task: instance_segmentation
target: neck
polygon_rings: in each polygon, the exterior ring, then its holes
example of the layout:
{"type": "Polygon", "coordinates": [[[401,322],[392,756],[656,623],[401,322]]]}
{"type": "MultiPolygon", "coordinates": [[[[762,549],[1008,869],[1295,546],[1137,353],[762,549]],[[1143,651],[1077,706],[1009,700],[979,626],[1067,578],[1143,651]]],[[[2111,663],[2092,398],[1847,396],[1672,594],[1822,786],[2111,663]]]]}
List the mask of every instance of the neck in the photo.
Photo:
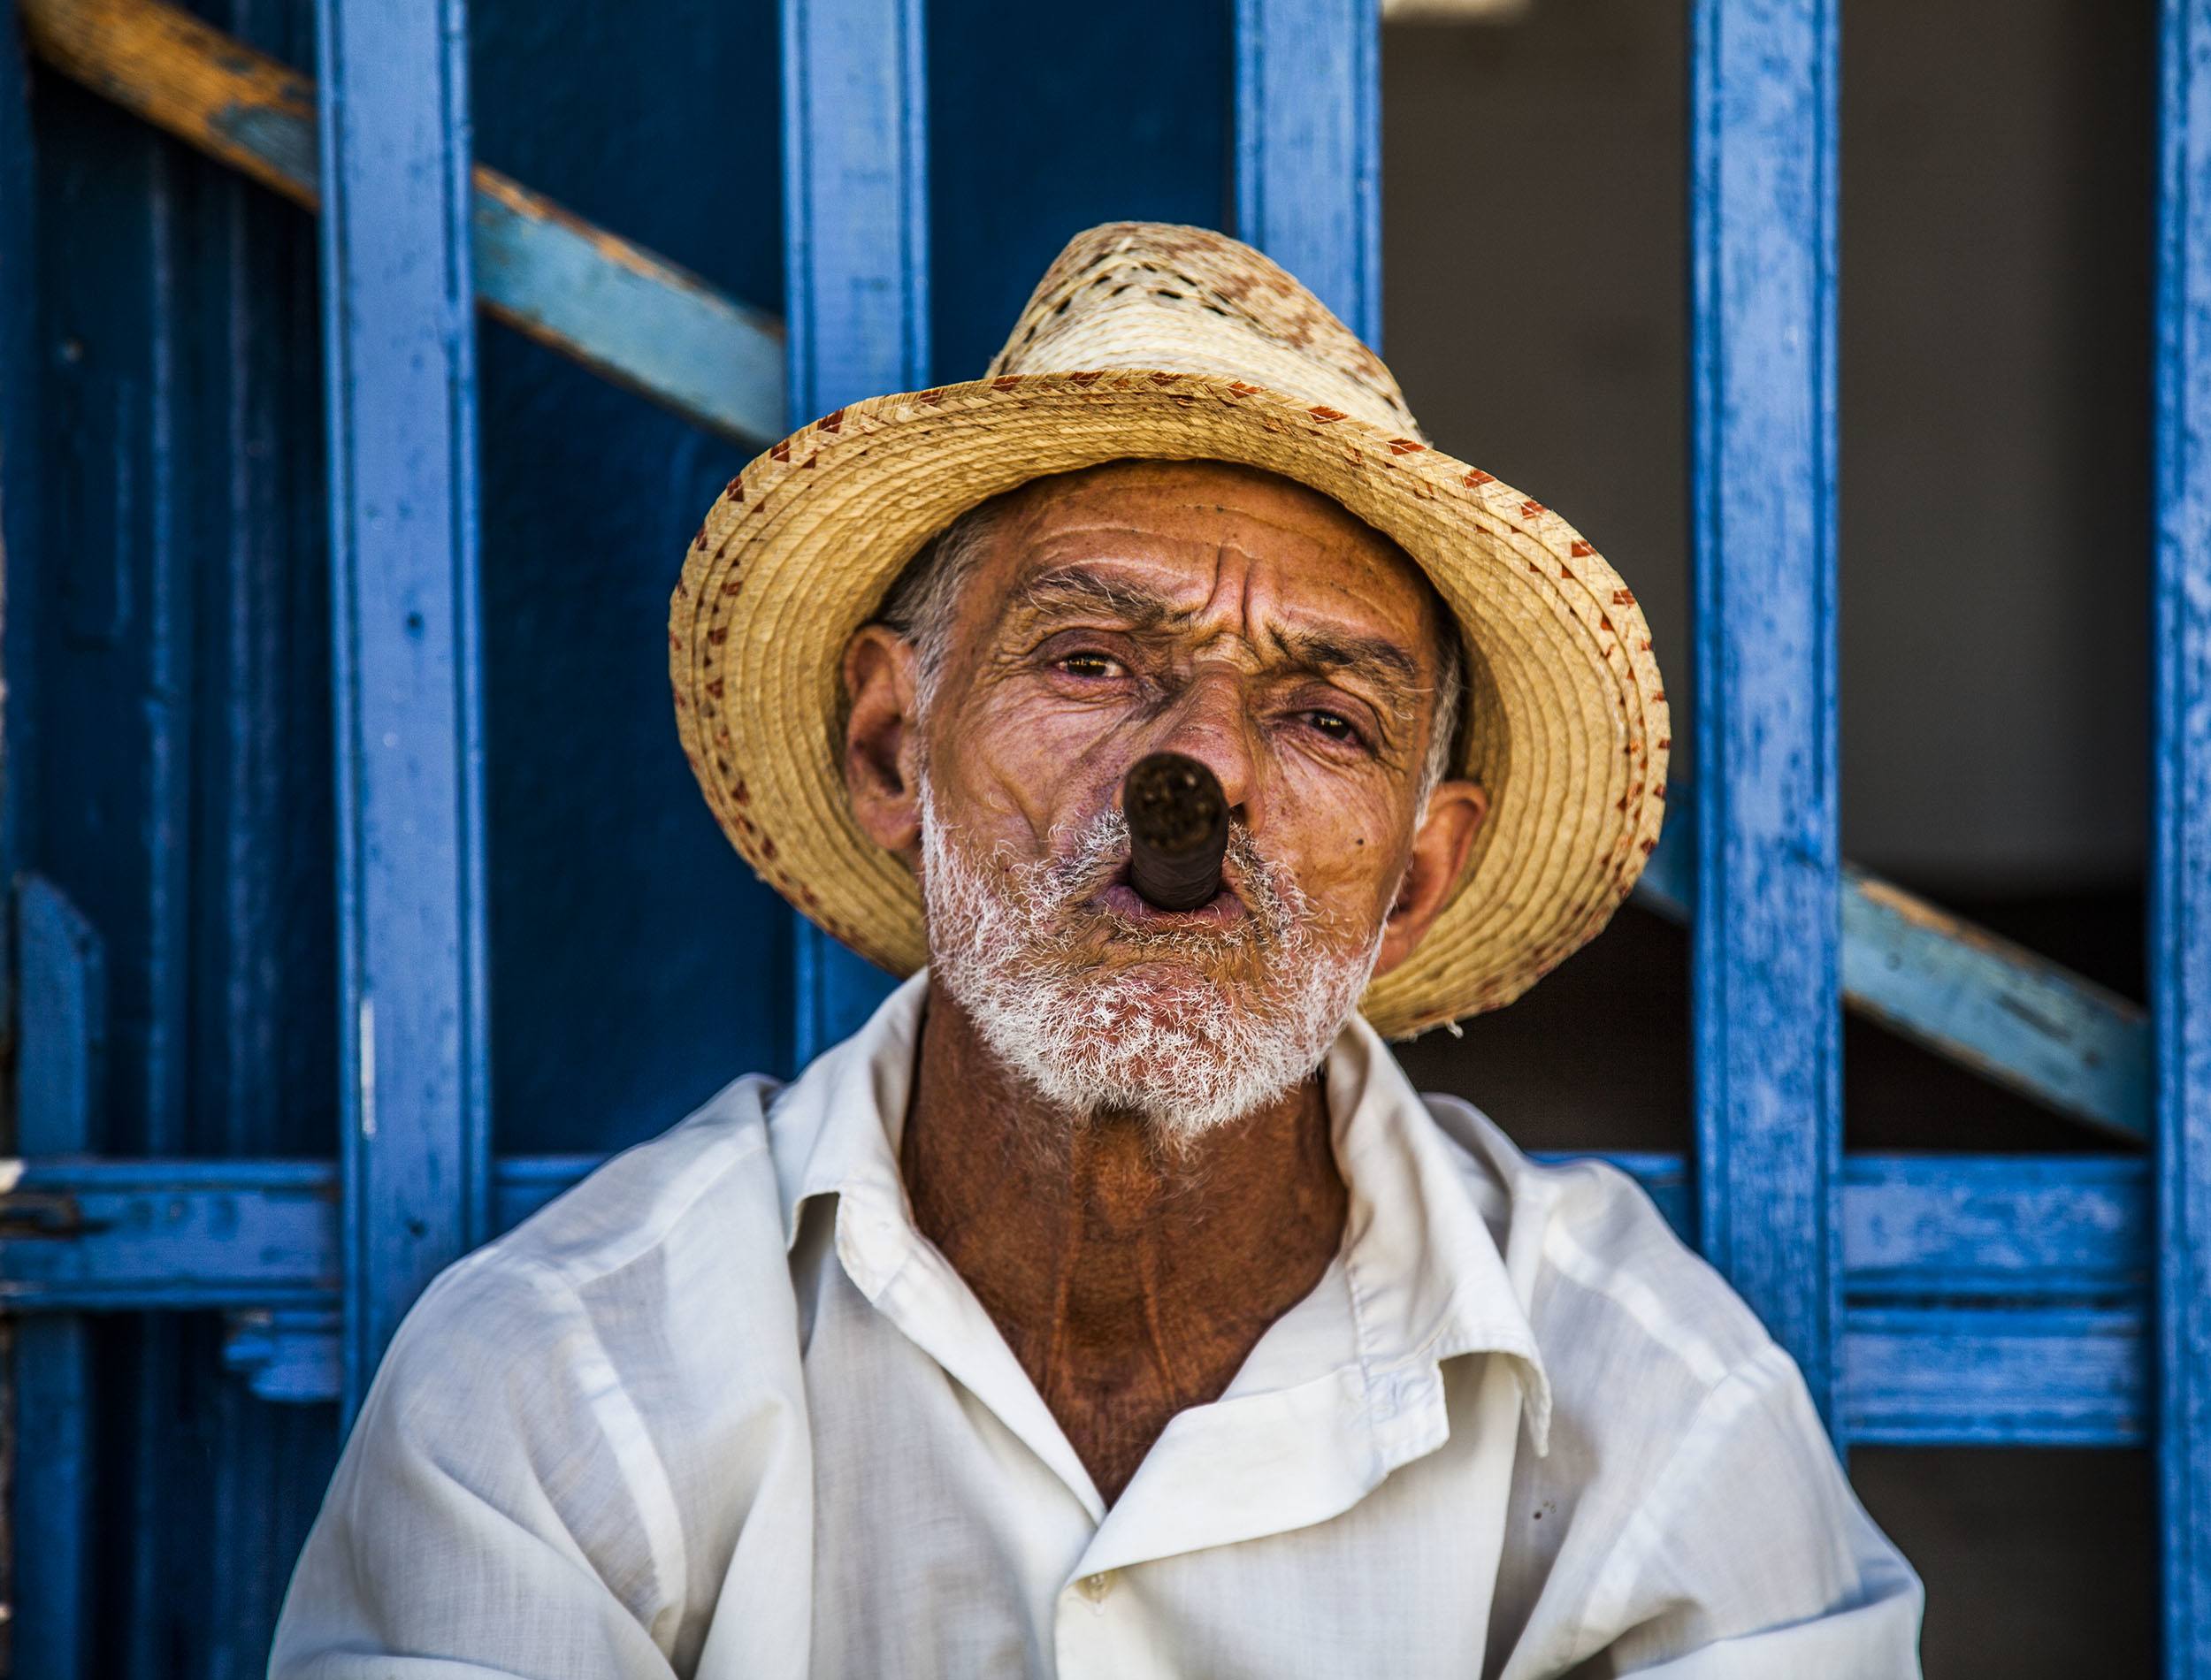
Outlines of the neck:
{"type": "Polygon", "coordinates": [[[1184,1143],[1167,1144],[1154,1118],[1133,1113],[1070,1115],[1004,1066],[954,1001],[932,990],[923,1026],[914,1089],[901,1142],[901,1169],[919,1226],[959,1271],[998,1325],[1108,1501],[1117,1496],[1174,1412],[1218,1398],[1267,1326],[1314,1287],[1340,1244],[1349,1198],[1334,1157],[1325,1093],[1312,1077],[1264,1108],[1184,1143]]]}

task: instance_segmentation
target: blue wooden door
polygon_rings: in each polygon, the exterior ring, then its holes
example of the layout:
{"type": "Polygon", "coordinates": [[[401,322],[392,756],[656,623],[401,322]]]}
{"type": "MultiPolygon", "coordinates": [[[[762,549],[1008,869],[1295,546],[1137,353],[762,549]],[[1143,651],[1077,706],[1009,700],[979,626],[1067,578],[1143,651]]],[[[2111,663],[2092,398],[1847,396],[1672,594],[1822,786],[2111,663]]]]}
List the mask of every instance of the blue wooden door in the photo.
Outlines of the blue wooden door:
{"type": "MultiPolygon", "coordinates": [[[[229,0],[207,26],[143,0],[13,0],[19,56],[0,95],[0,533],[7,553],[5,861],[16,1155],[0,1183],[0,1298],[15,1338],[14,1661],[20,1674],[249,1674],[347,1415],[397,1319],[430,1274],[742,1068],[792,1069],[857,1022],[884,982],[743,876],[697,804],[668,727],[659,626],[674,557],[715,486],[780,428],[862,394],[970,374],[1068,233],[1124,215],[1227,225],[1283,260],[1371,341],[1381,337],[1377,0],[1222,0],[1150,16],[1026,11],[1017,31],[985,0],[686,0],[598,10],[429,0],[229,0]]],[[[1696,0],[1691,121],[1696,761],[1644,893],[1695,926],[1696,1159],[1628,1161],[1797,1355],[1840,1441],[2158,1443],[2164,1468],[2168,1672],[2211,1676],[2211,0],[2166,0],[2158,337],[2157,732],[2152,1018],[1847,866],[1835,841],[1836,0],[1696,0]],[[1846,1003],[2119,1139],[2154,1141],[2151,1157],[1844,1157],[1840,1019],[1846,1003]]]]}

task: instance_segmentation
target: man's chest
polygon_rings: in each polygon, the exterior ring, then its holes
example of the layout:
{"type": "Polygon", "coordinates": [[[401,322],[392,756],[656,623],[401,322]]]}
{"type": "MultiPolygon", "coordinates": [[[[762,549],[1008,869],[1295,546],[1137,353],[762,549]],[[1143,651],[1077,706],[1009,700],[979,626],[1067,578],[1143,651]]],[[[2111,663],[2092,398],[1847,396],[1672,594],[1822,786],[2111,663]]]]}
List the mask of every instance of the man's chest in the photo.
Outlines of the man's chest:
{"type": "MultiPolygon", "coordinates": [[[[978,1394],[850,1287],[833,1261],[819,1277],[805,1363],[814,1472],[812,1674],[1276,1675],[1291,1672],[1478,1673],[1485,1647],[1517,1420],[1517,1386],[1499,1362],[1465,1361],[1450,1405],[1454,1426],[1438,1447],[1368,1485],[1372,1467],[1311,1450],[1327,1432],[1268,1435],[1265,1405],[1226,1443],[1235,1465],[1177,1426],[1109,1510],[1069,1470],[1072,1448],[1043,1434],[1052,1420],[1036,1394],[978,1394]]],[[[1215,1408],[1190,1414],[1202,1426],[1215,1408]]]]}

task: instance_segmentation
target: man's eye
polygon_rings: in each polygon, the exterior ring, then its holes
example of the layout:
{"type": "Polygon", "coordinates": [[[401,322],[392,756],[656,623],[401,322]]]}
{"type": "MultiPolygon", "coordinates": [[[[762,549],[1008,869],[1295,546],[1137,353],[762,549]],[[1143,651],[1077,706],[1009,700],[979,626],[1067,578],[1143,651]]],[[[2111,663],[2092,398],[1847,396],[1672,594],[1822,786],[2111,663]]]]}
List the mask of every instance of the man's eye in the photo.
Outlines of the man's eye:
{"type": "Polygon", "coordinates": [[[1080,651],[1061,656],[1055,663],[1059,668],[1073,676],[1088,678],[1106,678],[1123,674],[1123,668],[1118,661],[1106,654],[1093,651],[1080,651]]]}
{"type": "Polygon", "coordinates": [[[1308,725],[1331,738],[1350,744],[1358,744],[1361,737],[1356,726],[1338,714],[1315,708],[1301,714],[1308,725]]]}

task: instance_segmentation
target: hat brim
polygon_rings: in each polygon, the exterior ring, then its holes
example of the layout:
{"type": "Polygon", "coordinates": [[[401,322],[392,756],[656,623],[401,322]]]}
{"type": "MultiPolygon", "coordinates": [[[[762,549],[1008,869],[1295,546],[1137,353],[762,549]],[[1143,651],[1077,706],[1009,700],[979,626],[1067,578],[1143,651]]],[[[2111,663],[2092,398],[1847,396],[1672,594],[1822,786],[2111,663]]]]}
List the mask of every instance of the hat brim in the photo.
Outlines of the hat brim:
{"type": "Polygon", "coordinates": [[[1397,1037],[1506,1004],[1601,929],[1639,875],[1662,827],[1670,723],[1646,622],[1621,578],[1563,519],[1476,469],[1415,440],[1262,388],[1183,374],[1121,370],[1006,377],[867,400],[822,417],[754,460],[715,501],[688,554],[670,605],[670,668],[682,745],[717,821],[760,874],[824,930],[895,974],[907,975],[927,960],[921,896],[905,865],[863,834],[850,813],[843,775],[842,652],[918,549],[964,510],[1029,480],[1121,458],[1216,459],[1273,471],[1320,491],[1396,541],[1420,565],[1457,621],[1466,649],[1467,702],[1456,770],[1481,783],[1491,802],[1456,894],[1410,958],[1371,983],[1360,1007],[1379,1031],[1397,1037]]]}

